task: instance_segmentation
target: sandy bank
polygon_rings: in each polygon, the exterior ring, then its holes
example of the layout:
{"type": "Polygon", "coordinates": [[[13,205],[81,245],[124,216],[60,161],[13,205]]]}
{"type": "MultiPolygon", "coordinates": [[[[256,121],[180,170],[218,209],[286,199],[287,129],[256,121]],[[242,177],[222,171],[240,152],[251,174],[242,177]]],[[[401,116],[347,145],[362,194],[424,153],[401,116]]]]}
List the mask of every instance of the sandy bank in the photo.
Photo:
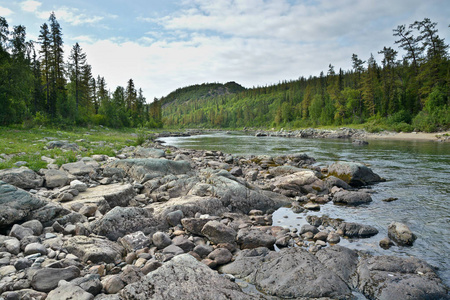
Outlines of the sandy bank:
{"type": "Polygon", "coordinates": [[[445,141],[450,142],[450,131],[446,131],[448,132],[432,133],[415,132],[407,133],[386,132],[380,133],[367,133],[366,138],[368,139],[401,140],[409,140],[432,141],[445,141]]]}

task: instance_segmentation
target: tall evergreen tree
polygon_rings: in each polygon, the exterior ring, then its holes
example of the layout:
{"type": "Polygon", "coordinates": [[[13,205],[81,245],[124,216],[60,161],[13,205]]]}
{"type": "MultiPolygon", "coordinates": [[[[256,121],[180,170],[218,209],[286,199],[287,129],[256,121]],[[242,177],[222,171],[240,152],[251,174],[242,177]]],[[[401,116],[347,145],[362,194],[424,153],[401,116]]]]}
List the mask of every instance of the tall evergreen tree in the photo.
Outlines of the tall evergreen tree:
{"type": "Polygon", "coordinates": [[[82,85],[83,69],[86,64],[86,54],[82,50],[79,44],[77,42],[73,47],[70,54],[69,59],[69,77],[71,81],[74,85],[75,96],[76,106],[77,112],[82,92],[82,85]]]}

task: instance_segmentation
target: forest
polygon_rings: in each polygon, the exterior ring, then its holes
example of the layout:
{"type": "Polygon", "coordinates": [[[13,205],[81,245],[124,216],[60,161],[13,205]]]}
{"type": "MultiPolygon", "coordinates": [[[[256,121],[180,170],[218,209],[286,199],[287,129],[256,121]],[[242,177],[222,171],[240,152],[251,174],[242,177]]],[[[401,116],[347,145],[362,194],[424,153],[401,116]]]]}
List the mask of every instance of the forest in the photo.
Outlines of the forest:
{"type": "Polygon", "coordinates": [[[63,40],[62,29],[53,12],[49,18],[40,28],[38,41],[26,41],[26,28],[20,25],[10,28],[5,18],[0,16],[0,126],[19,124],[29,127],[44,125],[64,127],[95,125],[103,125],[115,128],[128,127],[161,127],[161,107],[158,99],[147,105],[142,89],[135,87],[133,79],[129,79],[125,87],[119,86],[111,93],[107,86],[105,79],[99,75],[95,77],[92,73],[92,68],[87,61],[87,56],[78,43],[73,46],[68,57],[68,61],[64,61],[63,40]]]}
{"type": "Polygon", "coordinates": [[[392,31],[397,41],[390,47],[385,47],[377,52],[383,56],[381,64],[376,61],[372,53],[366,62],[356,54],[351,55],[352,69],[344,71],[330,64],[326,74],[322,71],[319,76],[302,77],[296,80],[284,81],[273,85],[244,89],[234,82],[221,85],[216,83],[190,86],[176,91],[161,99],[163,122],[165,127],[192,127],[239,128],[247,127],[276,128],[296,128],[322,126],[335,126],[357,124],[365,124],[366,129],[372,132],[387,129],[398,131],[409,131],[416,130],[430,132],[450,129],[450,76],[449,47],[438,34],[437,24],[426,18],[409,25],[400,25],[392,31]]]}

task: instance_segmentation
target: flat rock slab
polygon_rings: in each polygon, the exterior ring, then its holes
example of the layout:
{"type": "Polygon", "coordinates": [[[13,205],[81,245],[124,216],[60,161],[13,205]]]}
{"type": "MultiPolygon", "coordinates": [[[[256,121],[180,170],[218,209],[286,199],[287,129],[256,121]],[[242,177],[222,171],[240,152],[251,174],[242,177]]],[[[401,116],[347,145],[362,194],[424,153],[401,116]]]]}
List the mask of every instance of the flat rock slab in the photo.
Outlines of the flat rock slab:
{"type": "Polygon", "coordinates": [[[90,261],[94,263],[98,263],[102,262],[109,263],[116,263],[120,261],[125,251],[125,249],[117,243],[112,242],[106,239],[92,237],[80,236],[75,236],[70,238],[65,242],[64,247],[71,253],[75,255],[85,262],[90,261]]]}
{"type": "Polygon", "coordinates": [[[170,261],[154,271],[145,276],[141,281],[127,285],[119,294],[123,299],[152,299],[156,300],[161,299],[167,300],[174,299],[215,299],[219,300],[244,299],[259,299],[261,298],[242,292],[238,285],[222,276],[188,254],[184,254],[175,257],[170,261]]]}
{"type": "Polygon", "coordinates": [[[95,187],[89,188],[84,192],[82,192],[71,201],[63,203],[64,207],[70,208],[73,204],[77,203],[81,203],[85,205],[91,204],[95,204],[99,207],[106,201],[111,209],[117,206],[128,206],[130,200],[134,198],[136,194],[131,184],[125,184],[125,185],[118,183],[119,184],[102,185],[95,187]]]}
{"type": "Polygon", "coordinates": [[[94,167],[82,161],[78,161],[78,162],[63,164],[61,167],[61,169],[73,175],[86,175],[94,171],[94,167]]]}

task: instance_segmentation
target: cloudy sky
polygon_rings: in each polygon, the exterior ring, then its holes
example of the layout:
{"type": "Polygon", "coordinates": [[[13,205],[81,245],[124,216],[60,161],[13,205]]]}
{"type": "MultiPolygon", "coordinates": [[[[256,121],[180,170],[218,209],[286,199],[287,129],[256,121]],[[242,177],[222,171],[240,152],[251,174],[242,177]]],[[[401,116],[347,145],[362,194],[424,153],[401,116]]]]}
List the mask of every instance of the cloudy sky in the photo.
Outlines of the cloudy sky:
{"type": "Polygon", "coordinates": [[[142,88],[147,99],[164,96],[177,88],[198,83],[235,81],[246,87],[259,86],[311,75],[318,76],[321,71],[326,72],[330,63],[337,69],[351,69],[351,56],[353,52],[366,61],[372,52],[379,63],[381,59],[376,53],[385,46],[397,47],[391,30],[402,24],[410,24],[426,17],[438,23],[439,35],[450,43],[450,0],[185,0],[32,0],[22,1],[0,0],[0,15],[6,18],[10,26],[21,25],[27,26],[27,39],[37,40],[41,26],[53,10],[62,28],[66,56],[77,41],[87,54],[88,63],[92,65],[94,75],[104,76],[111,92],[119,85],[125,86],[128,79],[133,78],[136,86],[142,88]]]}

